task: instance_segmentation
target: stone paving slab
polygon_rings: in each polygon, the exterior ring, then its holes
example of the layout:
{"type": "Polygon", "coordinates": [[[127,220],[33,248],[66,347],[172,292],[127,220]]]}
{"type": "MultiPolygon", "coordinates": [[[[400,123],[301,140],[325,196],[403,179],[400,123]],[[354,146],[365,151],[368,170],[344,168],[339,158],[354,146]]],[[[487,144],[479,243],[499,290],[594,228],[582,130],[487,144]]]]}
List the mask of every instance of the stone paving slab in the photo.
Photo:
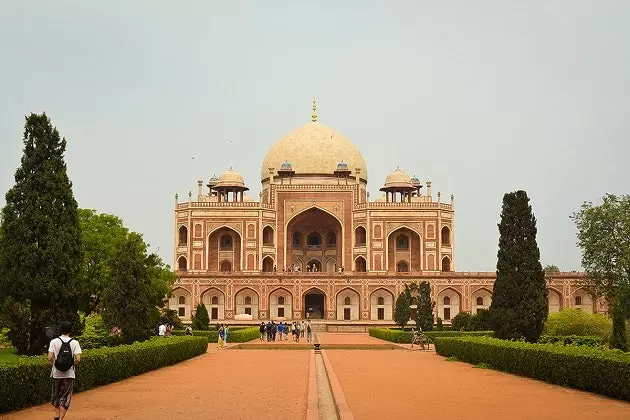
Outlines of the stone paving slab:
{"type": "Polygon", "coordinates": [[[630,404],[585,392],[561,387],[488,369],[480,369],[461,362],[448,362],[442,357],[431,352],[409,351],[385,352],[326,350],[354,417],[361,420],[404,419],[417,419],[428,418],[432,420],[471,419],[555,419],[587,419],[630,420],[630,404]]]}
{"type": "MultiPolygon", "coordinates": [[[[306,419],[307,392],[310,352],[294,351],[217,350],[216,345],[210,344],[209,353],[184,362],[105,386],[74,395],[67,419],[97,420],[106,419],[134,420],[157,419],[185,419],[189,420],[224,419],[306,419]]],[[[1,420],[35,420],[52,418],[54,411],[49,404],[40,406],[0,416],[1,420]]],[[[80,376],[80,364],[77,372],[80,376]]]]}

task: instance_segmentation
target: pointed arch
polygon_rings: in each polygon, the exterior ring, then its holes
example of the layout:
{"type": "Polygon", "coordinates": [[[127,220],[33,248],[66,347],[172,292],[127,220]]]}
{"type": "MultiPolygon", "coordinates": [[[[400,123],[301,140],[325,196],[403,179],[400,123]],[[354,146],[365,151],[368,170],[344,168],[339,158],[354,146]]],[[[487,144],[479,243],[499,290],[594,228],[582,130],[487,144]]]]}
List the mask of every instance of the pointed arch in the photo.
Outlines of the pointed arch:
{"type": "Polygon", "coordinates": [[[263,245],[266,246],[273,246],[274,244],[274,230],[272,226],[270,225],[266,225],[263,229],[262,237],[263,239],[263,245]]]}
{"type": "Polygon", "coordinates": [[[207,309],[209,317],[211,321],[216,320],[220,320],[224,319],[225,301],[225,293],[221,290],[215,287],[210,287],[201,293],[201,301],[207,309]]]}
{"type": "Polygon", "coordinates": [[[183,255],[179,257],[177,261],[178,261],[178,270],[182,271],[186,271],[187,269],[187,258],[183,255]]]}
{"type": "Polygon", "coordinates": [[[441,244],[444,246],[450,246],[451,244],[451,231],[449,227],[445,225],[441,229],[441,244]]]}
{"type": "Polygon", "coordinates": [[[294,219],[301,214],[309,210],[314,209],[320,210],[328,214],[333,217],[343,226],[343,221],[337,216],[333,213],[321,207],[316,205],[312,205],[299,211],[291,216],[285,223],[287,225],[294,219]]]}
{"type": "Polygon", "coordinates": [[[272,256],[267,255],[263,258],[262,263],[262,271],[265,272],[273,272],[275,267],[275,262],[272,256]]]}
{"type": "Polygon", "coordinates": [[[448,323],[461,311],[462,293],[451,287],[446,287],[437,294],[438,316],[444,321],[448,323]],[[443,299],[448,296],[448,300],[446,303],[443,299]]]}
{"type": "Polygon", "coordinates": [[[179,227],[178,232],[178,245],[181,246],[186,246],[188,243],[188,228],[183,225],[179,227]]]}
{"type": "Polygon", "coordinates": [[[478,310],[482,309],[485,310],[489,309],[490,305],[492,301],[492,291],[485,287],[479,287],[471,293],[471,313],[476,314],[478,310]]]}
{"type": "Polygon", "coordinates": [[[221,265],[222,261],[227,260],[231,263],[231,271],[242,271],[242,266],[245,266],[247,262],[242,254],[243,246],[243,238],[240,232],[233,227],[224,224],[216,227],[208,232],[207,251],[207,262],[206,266],[209,271],[221,272],[226,270],[221,270],[221,265]],[[228,244],[227,237],[231,238],[228,244]]]}
{"type": "Polygon", "coordinates": [[[334,258],[330,257],[326,259],[326,267],[325,265],[326,270],[325,271],[329,273],[333,273],[337,271],[337,260],[334,258]]]}
{"type": "Polygon", "coordinates": [[[380,287],[371,292],[370,297],[370,304],[371,320],[384,320],[391,321],[393,318],[394,294],[389,290],[383,287],[380,287]]]}
{"type": "Polygon", "coordinates": [[[293,294],[287,288],[280,286],[270,291],[268,297],[270,318],[280,320],[293,318],[293,294]]]}
{"type": "Polygon", "coordinates": [[[251,315],[251,319],[258,319],[258,313],[260,298],[258,292],[253,289],[249,287],[243,287],[234,293],[234,297],[235,301],[236,315],[251,315]]]}
{"type": "Polygon", "coordinates": [[[549,313],[553,313],[558,312],[563,308],[563,303],[562,292],[557,289],[553,287],[548,287],[547,290],[548,297],[549,313]]]}
{"type": "Polygon", "coordinates": [[[358,272],[366,272],[367,270],[367,263],[366,259],[362,256],[360,255],[355,258],[355,271],[358,272]]]}
{"type": "Polygon", "coordinates": [[[445,255],[442,259],[442,265],[441,263],[442,268],[441,272],[448,272],[452,271],[451,266],[451,260],[449,256],[447,255],[445,255]]]}
{"type": "Polygon", "coordinates": [[[366,245],[367,237],[367,233],[365,227],[361,225],[355,228],[355,246],[362,246],[366,245]]]}
{"type": "Polygon", "coordinates": [[[360,320],[360,293],[355,289],[349,286],[343,288],[336,293],[337,320],[360,320]]]}
{"type": "Polygon", "coordinates": [[[328,295],[322,288],[321,288],[317,286],[312,286],[302,293],[301,297],[304,298],[305,295],[311,293],[316,293],[324,295],[327,299],[328,295]]]}
{"type": "Polygon", "coordinates": [[[422,265],[421,257],[422,253],[422,236],[420,231],[406,224],[397,227],[387,234],[386,239],[386,252],[385,256],[386,260],[385,269],[390,272],[398,272],[397,264],[400,260],[404,260],[408,263],[408,272],[417,272],[421,271],[422,265]]]}
{"type": "Polygon", "coordinates": [[[169,298],[169,309],[176,311],[176,312],[180,318],[187,319],[191,318],[192,300],[192,292],[182,286],[178,286],[173,289],[169,298]],[[183,303],[184,304],[180,303],[180,298],[184,297],[183,303]]]}
{"type": "Polygon", "coordinates": [[[591,294],[583,287],[579,287],[571,293],[570,303],[570,307],[573,307],[591,313],[593,312],[593,298],[591,294]]]}

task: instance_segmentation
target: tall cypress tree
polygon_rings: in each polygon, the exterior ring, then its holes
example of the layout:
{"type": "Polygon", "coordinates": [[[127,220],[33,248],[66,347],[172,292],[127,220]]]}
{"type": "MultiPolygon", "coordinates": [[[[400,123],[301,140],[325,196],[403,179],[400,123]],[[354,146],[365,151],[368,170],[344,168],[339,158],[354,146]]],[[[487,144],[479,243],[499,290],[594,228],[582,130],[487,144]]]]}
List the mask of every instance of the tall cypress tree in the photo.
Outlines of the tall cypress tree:
{"type": "Polygon", "coordinates": [[[540,254],[536,239],[537,230],[536,223],[526,192],[521,190],[504,195],[501,220],[498,226],[500,232],[496,280],[491,305],[491,324],[497,338],[508,339],[523,339],[535,343],[542,332],[543,326],[548,314],[548,305],[546,284],[543,270],[540,261],[540,254]]]}
{"type": "Polygon", "coordinates": [[[45,326],[55,326],[65,320],[72,322],[75,328],[79,328],[77,282],[82,261],[81,248],[81,236],[77,205],[67,173],[64,158],[66,141],[52,125],[46,114],[32,114],[26,118],[23,142],[24,146],[21,164],[15,174],[15,184],[6,194],[6,205],[2,211],[2,229],[0,263],[0,313],[5,314],[4,323],[10,328],[9,337],[19,353],[35,355],[45,352],[47,342],[45,326]]]}
{"type": "Polygon", "coordinates": [[[433,312],[434,302],[431,301],[429,282],[423,281],[418,286],[417,306],[415,323],[418,327],[425,331],[429,331],[433,329],[434,317],[433,312]]]}

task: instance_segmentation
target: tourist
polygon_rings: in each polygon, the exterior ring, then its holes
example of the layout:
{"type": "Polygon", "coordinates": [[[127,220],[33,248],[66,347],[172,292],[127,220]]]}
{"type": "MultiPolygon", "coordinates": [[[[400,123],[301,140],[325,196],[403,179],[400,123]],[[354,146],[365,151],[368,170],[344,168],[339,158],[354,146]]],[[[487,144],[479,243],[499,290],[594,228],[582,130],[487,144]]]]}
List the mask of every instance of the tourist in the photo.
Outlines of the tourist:
{"type": "Polygon", "coordinates": [[[224,340],[223,342],[224,336],[224,329],[222,324],[221,327],[219,329],[218,340],[217,344],[217,348],[221,349],[222,348],[224,347],[224,340]]]}
{"type": "Polygon", "coordinates": [[[158,335],[161,336],[165,336],[166,334],[167,329],[166,325],[162,323],[162,324],[159,325],[158,330],[158,335]]]}
{"type": "Polygon", "coordinates": [[[306,326],[304,321],[302,321],[300,327],[301,337],[303,337],[305,336],[305,332],[306,326]]]}
{"type": "Polygon", "coordinates": [[[277,333],[277,326],[273,320],[272,323],[272,340],[270,340],[275,342],[277,333]]]}
{"type": "Polygon", "coordinates": [[[260,340],[262,341],[264,340],[265,332],[265,325],[264,321],[262,321],[259,328],[260,336],[260,340]]]}
{"type": "Polygon", "coordinates": [[[298,321],[295,325],[296,330],[295,331],[295,336],[296,342],[298,342],[299,344],[300,338],[300,324],[298,321]]]}
{"type": "Polygon", "coordinates": [[[60,324],[61,335],[57,338],[51,340],[48,351],[48,360],[53,364],[51,372],[52,384],[52,395],[51,402],[55,409],[56,415],[54,419],[59,420],[64,418],[70,406],[73,391],[73,387],[75,376],[75,365],[80,362],[81,348],[78,342],[69,336],[72,330],[71,322],[65,321],[60,324]]]}
{"type": "Polygon", "coordinates": [[[185,334],[191,336],[193,335],[192,332],[191,326],[187,326],[185,330],[185,334]]]}
{"type": "Polygon", "coordinates": [[[225,347],[227,347],[228,337],[229,327],[225,324],[223,324],[224,328],[224,332],[223,345],[225,347]]]}
{"type": "Polygon", "coordinates": [[[266,330],[267,340],[269,342],[271,341],[272,331],[272,325],[270,321],[269,321],[266,326],[266,330]]]}
{"type": "Polygon", "coordinates": [[[282,341],[283,333],[283,329],[284,327],[282,322],[279,322],[278,327],[277,326],[279,341],[282,341]]]}
{"type": "Polygon", "coordinates": [[[311,323],[309,320],[306,326],[307,336],[307,340],[309,343],[312,342],[312,328],[311,323]]]}

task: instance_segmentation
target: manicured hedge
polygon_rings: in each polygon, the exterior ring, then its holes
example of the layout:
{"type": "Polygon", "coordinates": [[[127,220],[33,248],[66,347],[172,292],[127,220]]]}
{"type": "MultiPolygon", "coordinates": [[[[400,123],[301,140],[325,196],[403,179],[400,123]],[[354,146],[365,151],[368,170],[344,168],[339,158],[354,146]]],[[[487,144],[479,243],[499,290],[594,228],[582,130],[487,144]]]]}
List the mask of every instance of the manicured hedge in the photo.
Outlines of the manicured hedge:
{"type": "MultiPolygon", "coordinates": [[[[108,347],[84,351],[77,369],[76,391],[84,391],[93,387],[117,381],[179,362],[207,352],[207,341],[199,337],[155,337],[148,341],[114,347],[108,347]]],[[[51,365],[44,356],[19,358],[16,362],[0,364],[0,413],[46,402],[50,397],[51,381],[50,377],[51,365]]]]}
{"type": "MultiPolygon", "coordinates": [[[[378,328],[371,328],[368,330],[370,336],[392,342],[399,343],[404,343],[408,344],[412,342],[413,333],[394,329],[378,328]]],[[[493,331],[473,331],[469,332],[465,331],[427,331],[423,333],[434,342],[436,337],[449,337],[472,336],[493,336],[493,331]]]]}
{"type": "Polygon", "coordinates": [[[569,336],[563,336],[541,335],[538,341],[539,344],[547,344],[568,345],[572,345],[594,347],[602,347],[604,341],[601,337],[595,336],[577,336],[573,335],[569,336]]]}
{"type": "Polygon", "coordinates": [[[630,354],[617,350],[600,349],[581,346],[569,346],[550,344],[534,344],[502,340],[486,337],[441,337],[436,340],[436,352],[445,357],[455,357],[463,361],[474,364],[483,363],[495,369],[560,385],[588,391],[630,401],[630,354]]]}
{"type": "MultiPolygon", "coordinates": [[[[237,343],[250,341],[259,337],[259,326],[253,327],[230,327],[228,331],[228,344],[231,342],[237,343]]],[[[218,340],[218,330],[205,331],[195,330],[193,332],[193,336],[207,337],[209,343],[216,343],[218,340]]],[[[186,335],[185,330],[175,330],[171,333],[176,336],[182,336],[186,335]]]]}

